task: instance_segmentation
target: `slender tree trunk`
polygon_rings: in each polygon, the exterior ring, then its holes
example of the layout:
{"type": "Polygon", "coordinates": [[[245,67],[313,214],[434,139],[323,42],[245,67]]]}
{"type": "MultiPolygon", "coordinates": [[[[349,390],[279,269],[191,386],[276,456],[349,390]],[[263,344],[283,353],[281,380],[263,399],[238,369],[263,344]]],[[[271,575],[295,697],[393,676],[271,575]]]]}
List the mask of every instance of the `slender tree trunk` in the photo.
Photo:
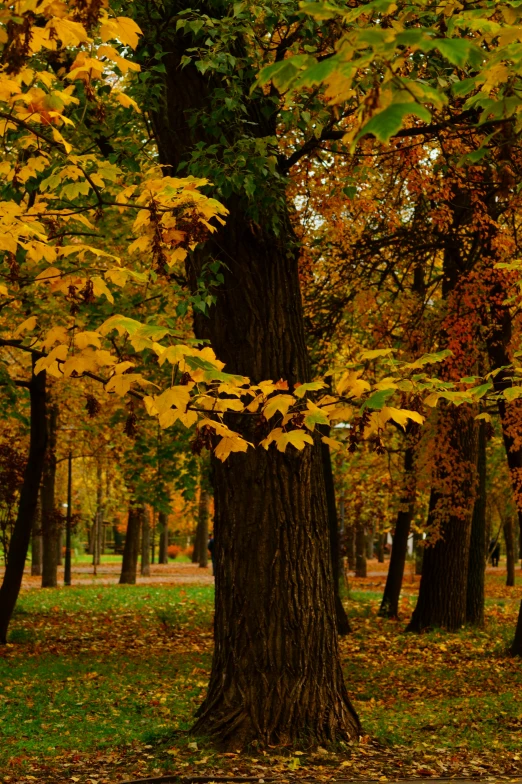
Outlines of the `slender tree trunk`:
{"type": "Polygon", "coordinates": [[[43,551],[42,574],[42,587],[57,587],[58,548],[61,544],[61,523],[55,501],[56,467],[56,453],[58,409],[54,404],[48,407],[47,428],[47,450],[44,465],[40,495],[41,503],[43,551]]]}
{"type": "Polygon", "coordinates": [[[503,523],[503,530],[506,548],[507,573],[506,582],[506,586],[511,587],[515,586],[515,558],[514,525],[514,520],[512,516],[508,515],[503,523]]]}
{"type": "Polygon", "coordinates": [[[21,586],[25,564],[37,507],[39,489],[45,456],[47,435],[46,422],[46,374],[45,370],[36,376],[32,375],[29,388],[30,392],[31,414],[29,455],[24,474],[17,515],[10,543],[8,559],[0,592],[0,644],[6,644],[8,628],[21,586]]]}
{"type": "Polygon", "coordinates": [[[209,492],[204,479],[202,479],[199,492],[198,511],[198,518],[194,549],[194,553],[196,554],[197,562],[201,568],[208,568],[208,547],[207,549],[209,526],[208,527],[209,517],[209,492]]]}
{"type": "Polygon", "coordinates": [[[478,432],[478,459],[477,463],[478,483],[477,492],[473,512],[471,529],[466,601],[466,620],[468,624],[480,627],[484,626],[485,571],[487,559],[486,514],[486,483],[487,473],[486,450],[486,425],[485,421],[480,421],[478,432]]]}
{"type": "Polygon", "coordinates": [[[337,630],[340,635],[344,636],[350,633],[350,625],[340,595],[340,563],[339,530],[337,515],[337,508],[335,494],[335,489],[330,450],[328,444],[322,443],[321,445],[325,486],[328,514],[330,545],[330,552],[337,624],[337,630]]]}
{"type": "Polygon", "coordinates": [[[510,654],[518,656],[522,656],[522,602],[521,604],[516,627],[515,634],[512,644],[510,648],[510,654]]]}
{"type": "Polygon", "coordinates": [[[404,467],[403,492],[397,517],[387,578],[379,613],[380,617],[398,618],[400,593],[402,586],[410,529],[415,507],[415,476],[413,471],[414,463],[414,449],[413,445],[408,445],[404,454],[404,467]]]}
{"type": "Polygon", "coordinates": [[[168,516],[160,510],[158,518],[158,527],[160,532],[159,539],[159,543],[158,564],[168,564],[168,516]]]}
{"type": "Polygon", "coordinates": [[[142,538],[141,561],[141,576],[150,576],[150,516],[148,510],[143,507],[139,509],[142,522],[142,538]]]}
{"type": "Polygon", "coordinates": [[[414,533],[413,540],[413,554],[415,561],[415,576],[421,576],[422,574],[424,555],[425,550],[424,539],[420,533],[414,533]]]}
{"type": "Polygon", "coordinates": [[[379,563],[384,563],[384,557],[386,540],[387,536],[386,533],[381,533],[378,538],[377,555],[377,559],[379,563]]]}
{"type": "Polygon", "coordinates": [[[31,576],[41,576],[42,572],[42,546],[41,523],[41,507],[38,505],[32,532],[31,545],[31,576]]]}
{"type": "Polygon", "coordinates": [[[360,511],[358,509],[355,527],[355,550],[356,556],[355,573],[357,577],[365,578],[367,574],[366,545],[366,535],[365,526],[360,511]]]}
{"type": "Polygon", "coordinates": [[[372,560],[374,556],[374,546],[375,526],[373,526],[367,531],[366,538],[366,555],[368,560],[372,560]]]}
{"type": "Polygon", "coordinates": [[[140,537],[140,526],[141,522],[139,509],[130,505],[129,509],[127,529],[124,548],[121,573],[119,583],[122,584],[136,584],[136,577],[140,537]]]}
{"type": "Polygon", "coordinates": [[[431,493],[428,520],[428,529],[435,541],[425,548],[422,574],[417,604],[407,630],[417,632],[430,627],[443,627],[452,631],[459,629],[466,621],[466,598],[472,513],[474,507],[477,448],[476,428],[473,409],[463,406],[457,407],[445,406],[438,411],[434,449],[436,460],[434,482],[431,493]]]}
{"type": "Polygon", "coordinates": [[[355,553],[356,549],[355,542],[355,525],[352,523],[346,526],[346,531],[345,535],[347,555],[348,563],[348,567],[350,571],[355,571],[356,565],[356,558],[355,553]]]}
{"type": "Polygon", "coordinates": [[[97,474],[97,491],[96,506],[95,521],[92,538],[93,544],[92,552],[93,558],[93,565],[97,567],[100,563],[101,547],[101,542],[103,534],[103,519],[104,515],[103,506],[103,472],[101,459],[99,457],[96,464],[97,474]]]}

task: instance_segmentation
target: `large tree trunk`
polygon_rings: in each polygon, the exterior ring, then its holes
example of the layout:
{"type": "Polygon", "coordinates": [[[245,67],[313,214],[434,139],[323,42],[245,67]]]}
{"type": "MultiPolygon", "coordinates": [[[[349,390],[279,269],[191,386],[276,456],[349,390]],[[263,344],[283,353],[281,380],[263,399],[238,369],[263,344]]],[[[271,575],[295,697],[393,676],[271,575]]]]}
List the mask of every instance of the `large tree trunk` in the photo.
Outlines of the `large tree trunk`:
{"type": "Polygon", "coordinates": [[[150,576],[150,516],[148,510],[143,507],[140,510],[142,525],[141,556],[141,576],[150,576]]]}
{"type": "Polygon", "coordinates": [[[124,548],[121,573],[119,583],[122,584],[136,584],[136,575],[139,550],[141,517],[139,508],[130,505],[129,509],[127,529],[124,548]]]}
{"type": "Polygon", "coordinates": [[[428,520],[428,531],[434,542],[425,547],[422,574],[417,604],[407,630],[418,631],[432,627],[442,627],[454,631],[462,627],[466,619],[466,599],[471,523],[475,496],[476,450],[477,440],[473,409],[464,405],[459,407],[445,406],[439,410],[436,425],[436,436],[434,446],[436,469],[431,493],[428,520]]]}
{"type": "Polygon", "coordinates": [[[0,644],[6,644],[8,627],[19,593],[37,507],[39,489],[45,456],[47,435],[46,426],[46,374],[43,370],[38,376],[32,376],[29,388],[30,392],[31,413],[29,454],[21,490],[17,516],[11,538],[6,568],[0,592],[0,644]]]}
{"type": "Polygon", "coordinates": [[[330,554],[332,565],[332,573],[338,634],[344,636],[350,633],[350,625],[340,595],[340,563],[339,530],[338,522],[334,480],[332,468],[330,449],[328,444],[322,443],[321,445],[323,464],[323,470],[328,512],[330,547],[330,554]]]}
{"type": "Polygon", "coordinates": [[[486,483],[487,473],[486,450],[486,425],[485,421],[480,421],[478,433],[478,454],[477,463],[478,485],[472,519],[470,542],[466,602],[466,620],[469,625],[484,626],[485,571],[487,558],[486,516],[486,483]]]}
{"type": "Polygon", "coordinates": [[[503,523],[503,531],[506,548],[506,566],[507,570],[506,581],[506,586],[511,587],[515,586],[515,565],[514,520],[512,516],[508,515],[503,523]]]}
{"type": "MultiPolygon", "coordinates": [[[[519,432],[522,413],[522,400],[515,400],[509,403],[503,396],[503,392],[512,386],[509,369],[498,372],[492,376],[495,391],[499,393],[497,404],[502,427],[502,431],[513,492],[513,497],[517,506],[518,524],[522,531],[522,450],[520,446],[519,432]]],[[[486,336],[486,341],[491,371],[510,366],[509,349],[512,337],[512,320],[509,305],[505,304],[508,296],[508,284],[502,270],[490,272],[492,284],[488,295],[489,315],[490,319],[486,336]]],[[[522,656],[522,602],[521,604],[515,635],[511,648],[513,655],[522,656]]]]}
{"type": "Polygon", "coordinates": [[[58,547],[61,542],[61,523],[55,501],[55,490],[57,461],[56,454],[58,407],[53,404],[48,408],[47,429],[48,433],[47,440],[47,450],[44,464],[41,489],[40,493],[42,522],[43,557],[42,572],[42,587],[57,587],[58,547]]]}
{"type": "MultiPolygon", "coordinates": [[[[215,646],[208,693],[200,709],[195,731],[223,739],[235,749],[248,742],[286,744],[299,738],[321,742],[358,736],[359,722],[346,692],[339,656],[329,542],[328,521],[320,444],[297,451],[291,447],[283,454],[275,448],[251,448],[244,454],[232,454],[225,463],[214,460],[216,589],[215,646]]],[[[283,189],[275,178],[270,181],[270,204],[255,199],[261,214],[253,220],[245,194],[229,196],[227,224],[211,237],[202,249],[188,258],[187,275],[194,291],[208,261],[220,262],[224,283],[213,291],[217,299],[208,316],[195,316],[195,331],[198,338],[207,338],[228,372],[247,375],[255,384],[263,379],[286,379],[290,388],[310,378],[299,284],[297,248],[288,216],[283,189]]],[[[181,58],[193,39],[175,33],[175,22],[164,24],[165,108],[151,115],[161,162],[174,174],[182,161],[188,161],[196,143],[212,144],[213,122],[190,122],[196,109],[210,112],[227,84],[218,73],[201,74],[191,63],[180,69],[181,58]]],[[[248,97],[249,85],[244,84],[248,123],[226,125],[227,142],[246,141],[245,135],[264,137],[274,132],[265,96],[259,91],[248,97]]],[[[262,424],[256,417],[229,415],[226,420],[252,443],[259,443],[262,424]]],[[[179,3],[166,4],[173,13],[179,13],[179,3]]],[[[244,44],[236,39],[238,54],[244,44]]]]}
{"type": "Polygon", "coordinates": [[[158,564],[168,564],[168,518],[165,512],[160,511],[158,517],[159,541],[158,564]]]}
{"type": "Polygon", "coordinates": [[[403,492],[397,517],[387,578],[379,613],[380,617],[398,618],[399,601],[404,572],[410,528],[415,508],[415,476],[413,471],[414,463],[414,449],[413,445],[407,445],[404,455],[404,467],[403,492]]]}

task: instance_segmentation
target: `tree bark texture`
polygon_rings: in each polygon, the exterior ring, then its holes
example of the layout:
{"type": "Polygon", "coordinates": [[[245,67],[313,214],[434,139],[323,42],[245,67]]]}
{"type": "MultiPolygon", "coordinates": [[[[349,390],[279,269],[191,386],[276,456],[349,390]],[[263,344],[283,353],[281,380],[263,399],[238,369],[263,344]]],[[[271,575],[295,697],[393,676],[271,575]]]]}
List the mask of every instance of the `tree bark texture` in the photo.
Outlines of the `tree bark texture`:
{"type": "Polygon", "coordinates": [[[38,495],[45,455],[47,438],[46,417],[46,373],[44,371],[37,375],[33,375],[30,384],[30,399],[31,413],[29,453],[21,490],[17,516],[12,534],[6,568],[0,592],[0,644],[6,644],[8,628],[21,586],[23,574],[38,502],[38,495]]]}
{"type": "Polygon", "coordinates": [[[57,587],[58,548],[60,543],[61,523],[59,512],[56,507],[55,496],[56,473],[57,461],[56,454],[58,411],[57,406],[53,404],[48,407],[47,426],[47,449],[44,464],[40,494],[41,507],[43,555],[42,568],[42,587],[57,587]]]}
{"type": "Polygon", "coordinates": [[[506,567],[507,571],[506,580],[506,586],[511,587],[515,586],[515,553],[514,530],[515,526],[513,517],[509,514],[503,522],[503,531],[506,549],[506,567]]]}
{"type": "Polygon", "coordinates": [[[159,537],[159,541],[158,564],[168,564],[168,518],[165,512],[160,511],[158,517],[158,525],[160,533],[159,537]]]}
{"type": "Polygon", "coordinates": [[[381,617],[398,618],[399,608],[399,601],[404,573],[409,535],[415,507],[414,447],[408,444],[404,454],[403,490],[396,521],[388,573],[382,601],[378,612],[381,617]]]}
{"type": "Polygon", "coordinates": [[[131,506],[129,508],[127,528],[122,563],[121,573],[119,583],[122,584],[135,584],[140,540],[140,532],[141,518],[139,508],[131,506]]]}
{"type": "Polygon", "coordinates": [[[141,576],[150,576],[150,554],[151,550],[150,535],[150,516],[148,510],[143,507],[139,509],[142,522],[141,555],[141,576]]]}
{"type": "MultiPolygon", "coordinates": [[[[230,455],[225,463],[213,460],[216,578],[215,647],[207,697],[201,707],[195,731],[214,736],[235,749],[249,742],[276,744],[307,738],[319,742],[356,737],[360,724],[347,695],[339,657],[327,511],[320,444],[298,451],[292,448],[281,454],[273,446],[230,455]]],[[[280,184],[274,179],[271,185],[271,206],[262,207],[260,220],[252,220],[244,194],[231,196],[226,202],[229,213],[225,224],[187,261],[187,275],[194,291],[205,264],[219,260],[225,283],[213,290],[217,300],[208,317],[195,315],[196,337],[208,339],[227,372],[247,375],[254,384],[264,379],[286,379],[290,388],[310,378],[299,282],[297,248],[280,184]],[[275,216],[280,224],[277,233],[273,228],[275,216]]],[[[197,122],[192,129],[189,120],[195,110],[210,111],[217,96],[229,89],[218,73],[200,74],[192,64],[180,69],[181,57],[194,40],[175,33],[175,24],[164,25],[165,109],[151,114],[161,162],[173,174],[200,141],[205,145],[213,141],[211,122],[197,122]]],[[[263,138],[275,131],[263,96],[259,90],[248,99],[246,121],[226,127],[227,143],[246,135],[263,138]]],[[[252,443],[261,441],[263,424],[254,417],[229,415],[226,420],[252,443]]],[[[179,3],[166,4],[173,13],[179,11],[179,3]]],[[[246,97],[251,85],[244,84],[246,97]]]]}
{"type": "Polygon", "coordinates": [[[321,447],[328,514],[330,549],[330,554],[332,566],[332,574],[338,633],[343,636],[350,634],[350,625],[340,595],[340,580],[341,568],[339,538],[339,527],[337,515],[337,507],[335,493],[335,489],[330,450],[328,444],[322,443],[321,447]]]}
{"type": "Polygon", "coordinates": [[[478,448],[477,467],[478,481],[477,492],[473,512],[471,528],[466,600],[466,620],[468,624],[480,627],[484,626],[485,571],[487,560],[486,511],[486,480],[487,476],[486,447],[486,424],[482,419],[478,427],[478,448]]]}
{"type": "Polygon", "coordinates": [[[439,410],[435,428],[434,451],[436,456],[435,471],[430,499],[427,528],[432,541],[425,547],[422,574],[417,604],[407,630],[417,632],[430,627],[442,627],[452,631],[459,629],[466,621],[466,599],[471,523],[474,504],[477,454],[476,425],[474,421],[474,410],[462,404],[459,408],[452,406],[444,406],[439,410]]]}

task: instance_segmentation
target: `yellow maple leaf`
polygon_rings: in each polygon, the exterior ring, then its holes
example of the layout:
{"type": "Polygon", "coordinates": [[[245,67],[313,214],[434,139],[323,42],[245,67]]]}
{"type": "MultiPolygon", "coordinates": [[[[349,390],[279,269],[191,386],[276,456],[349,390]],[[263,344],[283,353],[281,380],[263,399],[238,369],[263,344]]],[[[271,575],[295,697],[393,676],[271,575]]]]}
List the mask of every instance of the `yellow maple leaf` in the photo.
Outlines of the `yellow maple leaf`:
{"type": "Polygon", "coordinates": [[[295,402],[295,398],[291,395],[280,394],[282,395],[277,395],[270,399],[263,409],[263,414],[267,420],[274,416],[278,411],[284,415],[287,414],[288,410],[295,402]]]}
{"type": "Polygon", "coordinates": [[[231,452],[246,452],[248,448],[251,444],[239,436],[233,437],[223,437],[217,445],[214,451],[215,456],[223,462],[229,456],[231,452]]]}

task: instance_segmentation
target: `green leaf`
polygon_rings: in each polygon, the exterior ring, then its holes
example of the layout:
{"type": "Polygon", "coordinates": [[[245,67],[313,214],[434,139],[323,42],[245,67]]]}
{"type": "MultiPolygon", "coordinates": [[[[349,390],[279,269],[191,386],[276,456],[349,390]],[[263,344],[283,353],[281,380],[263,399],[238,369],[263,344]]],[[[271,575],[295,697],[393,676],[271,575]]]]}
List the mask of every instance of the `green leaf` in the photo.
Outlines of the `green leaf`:
{"type": "Polygon", "coordinates": [[[372,394],[362,405],[361,410],[362,412],[365,408],[369,408],[377,410],[381,410],[385,406],[388,399],[395,393],[395,389],[383,389],[385,390],[380,390],[372,394]]]}
{"type": "Polygon", "coordinates": [[[437,39],[435,43],[438,50],[449,62],[460,67],[464,66],[476,52],[478,48],[471,41],[461,38],[445,38],[443,39],[437,39]]]}
{"type": "Polygon", "coordinates": [[[372,117],[368,123],[364,126],[358,135],[357,140],[368,134],[374,135],[377,139],[383,143],[387,143],[396,134],[400,131],[404,124],[404,121],[407,116],[414,115],[428,123],[431,119],[431,114],[427,108],[419,104],[412,103],[400,103],[392,104],[382,111],[372,117]]]}

